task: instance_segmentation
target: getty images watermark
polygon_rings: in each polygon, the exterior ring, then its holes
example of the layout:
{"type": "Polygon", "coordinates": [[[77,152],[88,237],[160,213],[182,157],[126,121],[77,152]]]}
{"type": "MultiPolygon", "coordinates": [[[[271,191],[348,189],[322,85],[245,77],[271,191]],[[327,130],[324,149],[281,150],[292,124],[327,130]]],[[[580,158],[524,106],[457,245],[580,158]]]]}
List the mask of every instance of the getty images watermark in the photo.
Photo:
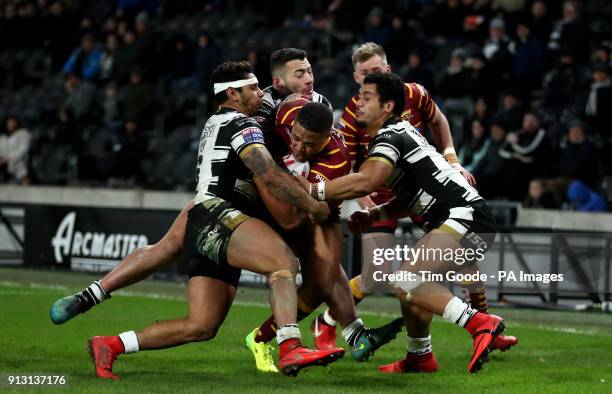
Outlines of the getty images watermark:
{"type": "MultiPolygon", "coordinates": [[[[549,285],[561,289],[563,281],[568,285],[582,285],[572,271],[576,264],[551,264],[552,258],[550,234],[498,234],[497,241],[475,243],[465,238],[461,240],[461,248],[457,248],[455,242],[450,243],[447,235],[428,234],[427,247],[415,237],[412,240],[387,234],[363,234],[362,239],[362,281],[363,289],[368,292],[393,292],[399,282],[435,282],[447,285],[455,283],[483,282],[488,285],[503,283],[507,288],[517,292],[527,292],[533,290],[533,286],[539,286],[538,290],[545,290],[549,285]],[[505,245],[498,240],[503,237],[513,237],[512,242],[505,245]]],[[[600,262],[582,259],[580,263],[587,272],[591,272],[600,262]]],[[[595,250],[590,244],[587,248],[591,254],[595,250]]],[[[599,276],[596,272],[588,276],[592,278],[599,276]]],[[[585,245],[576,245],[579,251],[585,245]]],[[[495,241],[495,236],[491,235],[490,239],[495,241]]]]}

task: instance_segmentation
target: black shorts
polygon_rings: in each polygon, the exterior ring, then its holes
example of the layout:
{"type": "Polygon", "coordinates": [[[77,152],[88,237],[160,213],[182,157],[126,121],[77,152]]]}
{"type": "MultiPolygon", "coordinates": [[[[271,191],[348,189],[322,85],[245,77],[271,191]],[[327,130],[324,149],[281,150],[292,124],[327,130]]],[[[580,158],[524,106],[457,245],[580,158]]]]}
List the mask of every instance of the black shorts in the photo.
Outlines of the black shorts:
{"type": "Polygon", "coordinates": [[[195,205],[189,212],[185,232],[183,251],[184,258],[187,263],[189,277],[200,276],[214,278],[225,282],[235,287],[238,286],[241,270],[229,265],[227,261],[227,249],[231,235],[235,229],[250,217],[237,209],[228,201],[218,198],[211,198],[195,205]]]}
{"type": "Polygon", "coordinates": [[[448,217],[435,227],[444,232],[449,234],[459,242],[463,248],[485,253],[494,244],[496,232],[495,227],[495,219],[483,199],[474,203],[470,206],[462,207],[458,207],[450,209],[448,217]]]}

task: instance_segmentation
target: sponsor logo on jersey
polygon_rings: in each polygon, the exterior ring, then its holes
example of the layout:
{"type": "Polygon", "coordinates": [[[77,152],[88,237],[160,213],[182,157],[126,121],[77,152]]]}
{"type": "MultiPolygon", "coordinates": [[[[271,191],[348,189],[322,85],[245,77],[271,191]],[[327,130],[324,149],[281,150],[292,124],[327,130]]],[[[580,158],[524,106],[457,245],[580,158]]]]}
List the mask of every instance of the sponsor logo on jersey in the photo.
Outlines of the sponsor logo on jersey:
{"type": "Polygon", "coordinates": [[[257,142],[264,143],[264,139],[262,131],[259,128],[255,127],[249,127],[242,130],[241,133],[245,143],[257,142]]]}

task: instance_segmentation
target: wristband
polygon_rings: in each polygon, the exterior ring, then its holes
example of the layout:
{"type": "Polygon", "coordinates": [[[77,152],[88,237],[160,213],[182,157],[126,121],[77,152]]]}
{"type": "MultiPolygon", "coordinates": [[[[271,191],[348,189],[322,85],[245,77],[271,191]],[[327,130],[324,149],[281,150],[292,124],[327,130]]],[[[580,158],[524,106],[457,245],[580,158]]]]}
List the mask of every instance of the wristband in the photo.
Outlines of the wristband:
{"type": "Polygon", "coordinates": [[[309,193],[314,199],[319,200],[319,183],[310,183],[309,188],[309,193]]]}
{"type": "Polygon", "coordinates": [[[322,181],[317,184],[317,195],[315,198],[321,201],[323,201],[326,199],[325,188],[325,183],[326,182],[322,181]]]}
{"type": "Polygon", "coordinates": [[[454,164],[459,163],[459,162],[455,149],[452,147],[446,147],[443,152],[443,156],[450,164],[454,164]]]}

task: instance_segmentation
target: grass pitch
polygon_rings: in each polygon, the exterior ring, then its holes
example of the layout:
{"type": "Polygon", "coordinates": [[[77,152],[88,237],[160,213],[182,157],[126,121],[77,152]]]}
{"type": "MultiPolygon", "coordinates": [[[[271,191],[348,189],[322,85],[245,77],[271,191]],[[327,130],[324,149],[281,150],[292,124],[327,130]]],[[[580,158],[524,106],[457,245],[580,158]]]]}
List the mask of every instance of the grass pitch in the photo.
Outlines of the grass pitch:
{"type": "MultiPolygon", "coordinates": [[[[519,346],[506,353],[494,352],[480,373],[472,375],[466,373],[472,341],[465,331],[440,320],[434,320],[432,327],[433,347],[441,369],[437,374],[382,375],[375,367],[404,357],[406,344],[403,332],[397,339],[378,351],[368,363],[355,363],[347,352],[344,358],[326,368],[315,367],[302,371],[296,379],[276,374],[261,374],[256,371],[251,355],[244,346],[245,335],[271,313],[265,305],[266,292],[262,290],[241,289],[234,306],[216,338],[211,341],[191,344],[176,348],[120,356],[113,369],[123,378],[115,382],[96,379],[86,347],[87,338],[94,335],[109,335],[132,329],[138,330],[156,321],[184,316],[187,311],[183,285],[149,280],[130,288],[130,292],[118,292],[107,302],[61,326],[51,324],[48,311],[52,302],[91,283],[94,277],[89,275],[0,268],[0,374],[68,374],[70,379],[65,387],[54,386],[52,390],[99,393],[104,392],[305,392],[310,393],[387,392],[467,392],[471,393],[522,392],[612,392],[612,315],[522,310],[497,310],[507,321],[507,333],[519,337],[519,346]]],[[[359,308],[366,323],[371,326],[382,325],[397,315],[396,300],[384,297],[371,297],[359,308]]],[[[312,345],[308,320],[301,325],[305,344],[312,345]]],[[[36,386],[16,388],[16,392],[39,391],[36,386]]],[[[4,382],[0,382],[0,390],[12,389],[4,382]]]]}

